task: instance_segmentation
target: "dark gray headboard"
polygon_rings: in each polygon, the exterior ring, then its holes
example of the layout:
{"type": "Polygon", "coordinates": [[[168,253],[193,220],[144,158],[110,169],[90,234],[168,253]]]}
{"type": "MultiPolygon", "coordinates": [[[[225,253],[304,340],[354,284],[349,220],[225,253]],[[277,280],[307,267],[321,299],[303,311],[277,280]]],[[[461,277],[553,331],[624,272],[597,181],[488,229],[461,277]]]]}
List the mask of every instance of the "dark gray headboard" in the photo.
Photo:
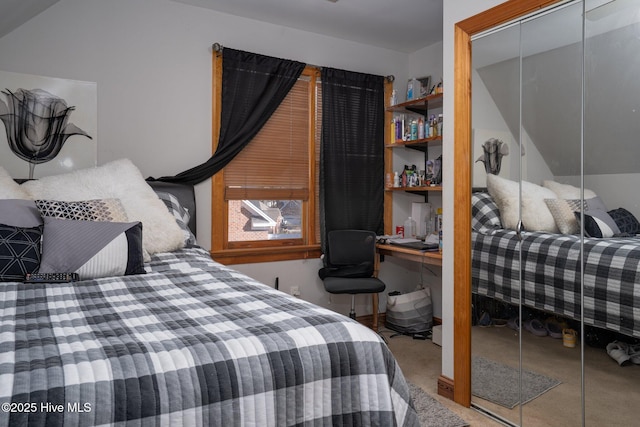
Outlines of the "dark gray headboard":
{"type": "Polygon", "coordinates": [[[172,194],[177,197],[180,202],[188,211],[190,215],[190,220],[188,225],[193,234],[197,236],[196,229],[196,210],[195,193],[193,185],[172,183],[157,181],[146,181],[155,191],[163,191],[172,194]]]}

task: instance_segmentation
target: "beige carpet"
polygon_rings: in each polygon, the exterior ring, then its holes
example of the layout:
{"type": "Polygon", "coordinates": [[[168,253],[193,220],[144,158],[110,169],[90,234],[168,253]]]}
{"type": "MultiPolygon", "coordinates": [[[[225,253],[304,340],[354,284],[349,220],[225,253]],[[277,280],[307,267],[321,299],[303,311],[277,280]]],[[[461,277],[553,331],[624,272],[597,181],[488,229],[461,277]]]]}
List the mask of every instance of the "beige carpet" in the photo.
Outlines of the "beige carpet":
{"type": "Polygon", "coordinates": [[[461,418],[455,413],[447,408],[419,387],[409,381],[409,387],[414,406],[417,412],[420,421],[421,427],[465,427],[469,425],[466,421],[461,418]]]}
{"type": "MultiPolygon", "coordinates": [[[[521,407],[525,425],[546,426],[581,426],[580,350],[564,348],[561,341],[546,337],[537,337],[525,332],[523,336],[523,368],[560,380],[561,384],[521,407]]],[[[621,367],[607,355],[605,350],[586,347],[585,355],[586,401],[586,426],[627,426],[636,425],[640,419],[640,376],[640,365],[621,367]]],[[[403,336],[388,338],[392,333],[383,332],[407,379],[420,387],[473,426],[495,427],[501,424],[472,409],[462,407],[449,400],[437,395],[437,380],[441,372],[441,349],[428,340],[422,341],[403,336]]],[[[518,363],[518,333],[508,328],[473,328],[472,334],[474,355],[483,356],[515,367],[518,363]]],[[[511,410],[474,397],[473,402],[515,423],[519,423],[520,405],[511,410]]]]}

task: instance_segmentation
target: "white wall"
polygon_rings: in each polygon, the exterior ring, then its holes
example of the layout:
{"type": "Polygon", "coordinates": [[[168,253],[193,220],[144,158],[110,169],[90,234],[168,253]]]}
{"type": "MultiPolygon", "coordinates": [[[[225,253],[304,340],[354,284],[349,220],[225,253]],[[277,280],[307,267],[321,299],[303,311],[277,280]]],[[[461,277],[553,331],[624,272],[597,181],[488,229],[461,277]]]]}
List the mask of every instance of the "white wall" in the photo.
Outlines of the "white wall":
{"type": "MultiPolygon", "coordinates": [[[[211,45],[216,42],[228,47],[325,66],[380,75],[394,75],[397,81],[407,81],[409,64],[408,54],[255,21],[166,0],[62,0],[0,40],[0,70],[95,82],[98,89],[98,164],[124,157],[131,158],[145,176],[173,175],[206,160],[211,154],[211,45]]],[[[318,278],[319,260],[235,266],[240,270],[272,286],[276,276],[280,276],[281,290],[295,284],[301,287],[302,297],[325,306],[336,307],[336,301],[330,304],[318,278]]],[[[382,264],[381,278],[387,281],[388,291],[413,289],[419,276],[415,269],[390,260],[382,264]]],[[[209,180],[196,187],[198,203],[198,240],[203,247],[210,247],[211,188],[209,180]]],[[[370,313],[370,298],[358,298],[358,314],[370,313]]]]}
{"type": "MultiPolygon", "coordinates": [[[[501,174],[505,178],[515,180],[522,179],[542,186],[542,180],[554,179],[553,174],[534,143],[526,131],[522,129],[522,137],[525,155],[521,157],[519,145],[515,144],[509,147],[510,151],[508,156],[504,158],[502,162],[508,162],[510,175],[501,174]]],[[[477,128],[499,131],[508,133],[513,141],[517,141],[518,135],[514,136],[510,131],[506,122],[490,93],[477,71],[472,70],[472,86],[473,90],[472,105],[472,126],[474,133],[477,128]]],[[[474,163],[482,152],[474,150],[472,154],[474,172],[473,187],[486,187],[485,172],[478,173],[479,164],[474,163]],[[483,179],[476,179],[477,175],[483,179]]]]}
{"type": "Polygon", "coordinates": [[[453,197],[455,184],[453,177],[455,165],[453,163],[454,150],[453,129],[455,118],[453,113],[454,103],[454,24],[503,2],[502,0],[488,0],[480,2],[465,0],[445,0],[443,4],[443,68],[444,100],[443,113],[445,118],[444,123],[443,152],[444,174],[443,179],[447,184],[443,190],[443,207],[444,213],[443,236],[444,240],[443,267],[443,293],[442,297],[443,313],[442,375],[453,379],[453,318],[455,311],[453,303],[453,221],[454,201],[453,197]]]}

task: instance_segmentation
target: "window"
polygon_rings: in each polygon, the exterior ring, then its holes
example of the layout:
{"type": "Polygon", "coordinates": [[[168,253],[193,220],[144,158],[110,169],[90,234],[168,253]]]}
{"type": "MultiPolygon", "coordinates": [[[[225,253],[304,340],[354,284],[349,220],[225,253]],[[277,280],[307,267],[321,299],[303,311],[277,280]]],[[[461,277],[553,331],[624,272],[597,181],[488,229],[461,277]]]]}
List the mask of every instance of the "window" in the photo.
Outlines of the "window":
{"type": "MultiPolygon", "coordinates": [[[[321,120],[319,70],[308,66],[285,99],[254,139],[220,172],[214,176],[212,183],[212,254],[217,261],[229,264],[319,257],[318,179],[318,160],[321,120]]],[[[215,56],[214,61],[213,104],[213,121],[214,149],[219,135],[219,122],[222,57],[215,56]]]]}

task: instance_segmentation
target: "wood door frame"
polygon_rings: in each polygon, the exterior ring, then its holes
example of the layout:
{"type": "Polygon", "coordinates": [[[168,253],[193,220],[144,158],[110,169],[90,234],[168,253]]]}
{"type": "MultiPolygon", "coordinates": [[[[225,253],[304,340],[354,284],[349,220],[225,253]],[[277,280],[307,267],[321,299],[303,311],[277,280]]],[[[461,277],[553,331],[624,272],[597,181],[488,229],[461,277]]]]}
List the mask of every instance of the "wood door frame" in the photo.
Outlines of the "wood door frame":
{"type": "Polygon", "coordinates": [[[471,223],[472,163],[471,118],[471,78],[472,74],[471,49],[471,37],[474,35],[563,1],[565,0],[510,0],[455,24],[454,31],[454,158],[452,163],[455,167],[454,176],[454,242],[454,366],[453,395],[454,401],[469,408],[471,402],[471,223]]]}

